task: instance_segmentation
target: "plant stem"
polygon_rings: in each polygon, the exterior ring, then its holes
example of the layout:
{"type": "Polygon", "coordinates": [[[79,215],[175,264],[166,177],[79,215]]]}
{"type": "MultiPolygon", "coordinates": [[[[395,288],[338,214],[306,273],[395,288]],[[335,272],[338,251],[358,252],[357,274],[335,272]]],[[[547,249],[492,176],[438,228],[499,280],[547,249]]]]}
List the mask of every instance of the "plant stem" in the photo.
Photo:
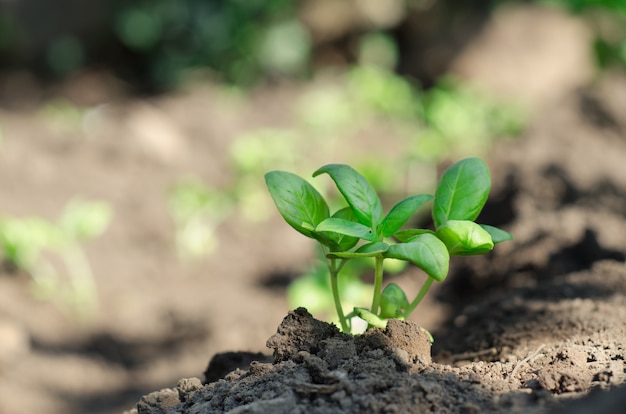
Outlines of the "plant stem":
{"type": "Polygon", "coordinates": [[[87,318],[94,316],[97,306],[97,289],[92,270],[87,257],[84,251],[78,244],[70,244],[62,254],[72,279],[73,290],[72,293],[72,304],[80,317],[87,318]]]}
{"type": "Polygon", "coordinates": [[[371,312],[377,315],[379,309],[381,296],[383,277],[383,261],[384,259],[382,255],[375,256],[375,274],[374,291],[372,304],[371,308],[371,312]]]}
{"type": "Polygon", "coordinates": [[[405,315],[404,316],[406,320],[412,312],[419,304],[428,291],[432,284],[434,279],[429,276],[422,286],[422,287],[415,298],[408,307],[405,311],[405,315]]]}
{"type": "Polygon", "coordinates": [[[344,314],[339,293],[338,282],[338,274],[347,261],[343,259],[337,265],[337,259],[330,259],[326,258],[327,250],[325,246],[320,244],[323,254],[326,259],[327,266],[329,270],[332,294],[334,303],[341,328],[344,333],[350,333],[351,329],[347,322],[347,319],[344,314]]]}
{"type": "Polygon", "coordinates": [[[343,311],[339,294],[338,283],[338,272],[331,269],[330,274],[331,282],[331,286],[334,302],[341,327],[342,331],[349,334],[351,330],[347,323],[347,321],[343,311]]]}

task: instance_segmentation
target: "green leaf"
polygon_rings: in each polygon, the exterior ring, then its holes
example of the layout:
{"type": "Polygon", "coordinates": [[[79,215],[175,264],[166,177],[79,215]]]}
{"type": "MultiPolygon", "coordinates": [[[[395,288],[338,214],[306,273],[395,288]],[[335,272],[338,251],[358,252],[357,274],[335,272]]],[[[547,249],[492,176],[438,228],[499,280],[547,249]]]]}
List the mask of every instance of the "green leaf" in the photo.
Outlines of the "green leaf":
{"type": "Polygon", "coordinates": [[[436,228],[450,220],[475,220],[486,202],[491,186],[491,179],[489,170],[486,164],[478,158],[467,158],[456,163],[445,171],[437,187],[433,209],[433,218],[436,228]]]}
{"type": "Polygon", "coordinates": [[[314,230],[318,224],[329,217],[329,209],[327,203],[315,188],[305,180],[294,174],[282,171],[273,171],[265,174],[265,179],[267,187],[278,210],[287,223],[299,232],[308,237],[315,238],[314,230]]]}
{"type": "MultiPolygon", "coordinates": [[[[345,251],[350,249],[358,243],[359,239],[358,237],[349,236],[347,235],[334,232],[325,232],[319,236],[325,236],[332,242],[336,244],[335,248],[330,247],[334,251],[345,251]]],[[[335,212],[332,216],[334,218],[342,219],[354,222],[356,222],[356,218],[350,208],[346,207],[335,212]]]]}
{"type": "Polygon", "coordinates": [[[332,217],[323,221],[315,228],[315,232],[319,233],[326,232],[332,232],[348,236],[355,237],[370,241],[375,240],[376,236],[370,228],[360,223],[338,218],[332,218],[332,217]]]}
{"type": "Polygon", "coordinates": [[[427,194],[422,194],[410,197],[402,201],[395,205],[383,220],[381,226],[381,232],[384,237],[389,237],[398,231],[421,206],[434,198],[434,196],[427,194]]]}
{"type": "Polygon", "coordinates": [[[393,236],[399,240],[403,242],[405,242],[417,235],[422,234],[430,234],[435,235],[435,232],[431,230],[425,229],[405,229],[407,230],[402,230],[395,233],[393,236]]]}
{"type": "Polygon", "coordinates": [[[328,254],[327,257],[332,258],[353,258],[374,257],[380,255],[384,253],[388,250],[390,246],[386,243],[382,242],[374,242],[372,243],[365,244],[353,252],[333,252],[328,254]]]}
{"type": "Polygon", "coordinates": [[[331,177],[353,211],[359,222],[373,229],[379,225],[383,214],[381,201],[375,191],[369,184],[366,179],[351,167],[343,164],[330,164],[322,167],[313,173],[313,177],[326,173],[331,177]]]}
{"type": "Polygon", "coordinates": [[[490,234],[491,237],[494,244],[497,244],[509,240],[513,240],[513,236],[508,232],[493,226],[488,225],[480,224],[481,227],[490,234]]]}
{"type": "Polygon", "coordinates": [[[381,303],[380,301],[381,312],[380,316],[383,318],[397,318],[401,316],[403,312],[409,305],[409,303],[405,293],[400,286],[394,283],[391,283],[386,286],[381,295],[381,303]]]}
{"type": "Polygon", "coordinates": [[[440,282],[446,278],[449,267],[449,254],[445,244],[440,239],[433,235],[428,233],[423,233],[415,236],[406,242],[393,245],[384,253],[384,257],[406,260],[414,264],[424,271],[431,277],[440,282]]]}
{"type": "Polygon", "coordinates": [[[491,235],[482,227],[474,222],[466,220],[449,220],[441,226],[437,228],[436,232],[438,236],[445,244],[450,254],[455,256],[483,254],[493,249],[494,245],[491,235]]]}

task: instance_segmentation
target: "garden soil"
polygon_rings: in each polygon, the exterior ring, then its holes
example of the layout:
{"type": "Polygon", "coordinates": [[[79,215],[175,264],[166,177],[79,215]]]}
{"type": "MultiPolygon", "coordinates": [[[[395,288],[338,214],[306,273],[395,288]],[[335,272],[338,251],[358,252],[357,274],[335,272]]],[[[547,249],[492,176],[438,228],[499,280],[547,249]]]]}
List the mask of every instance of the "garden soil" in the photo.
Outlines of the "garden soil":
{"type": "MultiPolygon", "coordinates": [[[[453,258],[448,279],[434,287],[409,322],[391,322],[388,328],[352,337],[312,317],[305,309],[289,309],[284,286],[315,261],[314,247],[273,213],[264,221],[248,221],[237,208],[216,230],[219,242],[212,254],[198,262],[182,262],[176,257],[173,221],[167,212],[167,196],[173,185],[190,172],[216,188],[227,188],[236,175],[230,157],[231,138],[254,128],[288,127],[299,85],[256,91],[249,103],[208,84],[149,100],[125,100],[116,95],[118,84],[83,74],[65,85],[60,93],[76,101],[76,96],[112,102],[78,119],[64,100],[52,100],[44,109],[26,100],[0,112],[3,139],[0,145],[0,213],[4,215],[36,215],[55,220],[67,200],[76,195],[107,200],[116,214],[106,234],[85,246],[98,286],[97,310],[92,316],[71,314],[57,296],[42,301],[33,294],[31,278],[12,268],[0,271],[0,413],[207,413],[353,412],[550,413],[616,412],[625,405],[626,281],[626,78],[621,74],[606,74],[588,87],[571,89],[542,107],[520,138],[499,142],[485,158],[491,170],[495,186],[479,222],[506,228],[516,237],[485,256],[453,258]],[[430,347],[420,326],[431,332],[435,340],[430,347]]],[[[329,162],[352,162],[350,148],[384,157],[401,147],[390,139],[380,140],[381,127],[338,149],[336,159],[315,159],[316,151],[307,152],[316,166],[329,162]]],[[[423,274],[413,268],[392,279],[410,291],[416,291],[423,274]]]]}

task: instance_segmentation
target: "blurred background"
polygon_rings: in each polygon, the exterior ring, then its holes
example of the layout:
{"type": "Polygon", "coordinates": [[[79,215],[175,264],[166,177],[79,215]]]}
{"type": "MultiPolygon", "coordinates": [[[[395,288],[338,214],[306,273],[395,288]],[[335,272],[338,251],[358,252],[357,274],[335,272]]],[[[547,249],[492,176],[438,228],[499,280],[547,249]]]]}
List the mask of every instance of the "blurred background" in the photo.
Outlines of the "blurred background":
{"type": "MultiPolygon", "coordinates": [[[[448,163],[467,156],[491,157],[493,147],[525,136],[535,120],[584,87],[620,76],[626,65],[626,3],[622,0],[264,0],[0,0],[0,363],[0,413],[115,413],[131,407],[143,393],[174,385],[180,377],[200,377],[213,353],[228,351],[260,351],[288,309],[304,304],[317,316],[333,319],[326,275],[318,264],[316,246],[289,228],[278,215],[266,191],[262,175],[269,170],[284,169],[307,177],[323,163],[350,163],[381,193],[385,207],[413,193],[431,192],[438,174],[448,163]]],[[[367,263],[347,269],[342,288],[347,306],[360,303],[369,291],[367,263]]],[[[423,305],[432,311],[415,318],[430,330],[445,318],[445,307],[431,298],[423,305]]],[[[404,268],[389,269],[402,282],[414,287],[404,268]]],[[[326,194],[331,185],[320,177],[311,182],[326,194]]]]}

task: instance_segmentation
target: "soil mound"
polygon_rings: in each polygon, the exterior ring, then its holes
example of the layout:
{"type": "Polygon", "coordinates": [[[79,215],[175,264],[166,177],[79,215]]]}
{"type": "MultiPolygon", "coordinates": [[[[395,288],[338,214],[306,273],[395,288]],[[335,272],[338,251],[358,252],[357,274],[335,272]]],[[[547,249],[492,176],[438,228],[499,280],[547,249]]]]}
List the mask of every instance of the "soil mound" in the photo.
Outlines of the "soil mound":
{"type": "MultiPolygon", "coordinates": [[[[378,412],[383,413],[424,413],[428,412],[461,413],[491,412],[496,413],[538,411],[553,408],[554,412],[566,412],[568,408],[557,405],[560,394],[578,395],[591,389],[624,383],[624,349],[618,342],[591,342],[586,345],[573,343],[541,345],[519,360],[511,353],[506,362],[465,361],[455,366],[431,362],[428,335],[413,322],[390,320],[386,330],[373,329],[361,335],[352,336],[341,333],[335,326],[316,320],[302,307],[287,315],[267,344],[274,352],[274,363],[253,360],[245,370],[236,368],[222,379],[204,384],[197,378],[180,380],[175,388],[158,391],[144,396],[131,413],[146,414],[207,413],[342,413],[378,412]]],[[[226,357],[240,364],[243,356],[229,352],[226,357]]],[[[215,374],[209,367],[205,375],[209,379],[215,374]]],[[[467,353],[463,358],[476,358],[476,354],[467,353]]],[[[611,327],[605,326],[601,330],[612,332],[611,327]]],[[[225,355],[213,357],[224,361],[225,355]]]]}

